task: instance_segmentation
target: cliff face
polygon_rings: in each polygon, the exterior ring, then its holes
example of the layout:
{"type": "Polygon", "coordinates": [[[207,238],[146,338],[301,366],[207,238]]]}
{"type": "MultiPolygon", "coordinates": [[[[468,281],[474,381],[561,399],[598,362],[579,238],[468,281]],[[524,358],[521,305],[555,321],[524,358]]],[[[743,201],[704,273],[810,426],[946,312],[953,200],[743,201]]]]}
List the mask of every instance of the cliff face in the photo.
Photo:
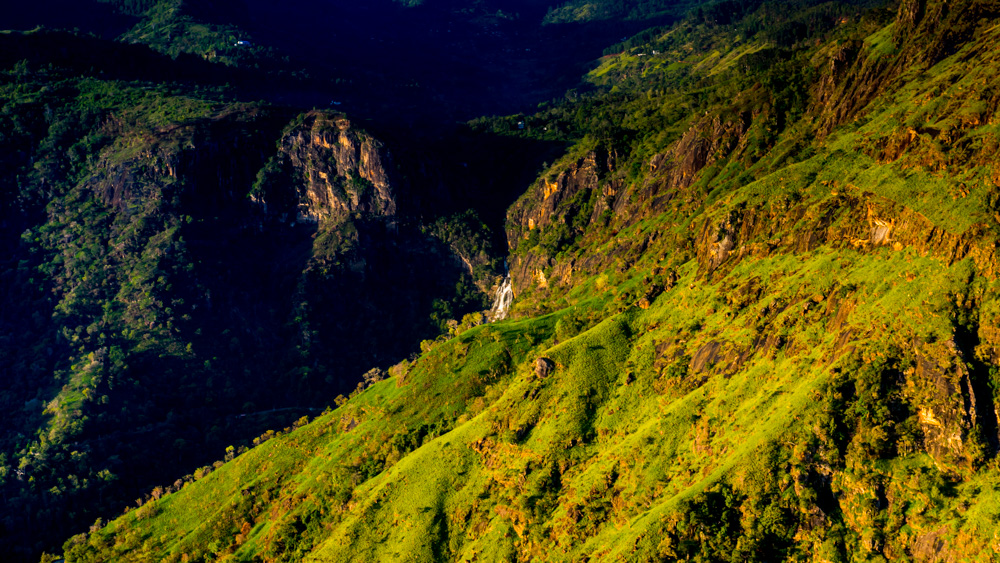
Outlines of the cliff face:
{"type": "MultiPolygon", "coordinates": [[[[863,109],[880,95],[893,91],[906,81],[910,72],[916,68],[929,68],[963,49],[969,49],[968,39],[979,24],[1000,14],[1000,9],[992,2],[975,1],[958,4],[937,0],[906,0],[900,3],[892,24],[863,41],[856,39],[842,42],[826,50],[814,62],[824,66],[822,78],[813,88],[814,103],[811,111],[818,121],[817,133],[822,136],[857,116],[863,109]]],[[[983,46],[971,47],[978,50],[983,46]]]]}
{"type": "MultiPolygon", "coordinates": [[[[704,195],[692,192],[691,187],[703,169],[745,151],[749,132],[755,116],[747,112],[732,120],[724,120],[718,116],[707,116],[697,121],[667,150],[652,157],[645,164],[641,181],[628,185],[617,165],[619,157],[613,150],[597,149],[559,172],[552,181],[544,177],[513,205],[508,213],[508,238],[512,253],[511,268],[515,294],[532,285],[547,289],[551,281],[564,287],[572,286],[574,272],[596,272],[617,260],[620,268],[628,268],[629,256],[645,252],[649,244],[662,235],[653,232],[641,243],[605,254],[565,254],[560,261],[554,255],[563,247],[571,247],[575,239],[597,238],[673,209],[693,207],[704,195]],[[555,230],[557,240],[536,247],[539,238],[552,237],[555,230]]],[[[732,244],[722,239],[722,246],[732,244]]],[[[761,122],[768,116],[759,116],[761,122]]]]}
{"type": "Polygon", "coordinates": [[[304,121],[290,130],[281,140],[279,158],[286,159],[290,165],[292,177],[296,180],[298,197],[297,214],[299,220],[316,222],[341,220],[356,214],[371,216],[393,217],[397,214],[396,179],[391,156],[383,144],[364,132],[354,129],[347,117],[320,112],[311,112],[305,116],[304,121]]]}
{"type": "MultiPolygon", "coordinates": [[[[552,248],[558,247],[583,234],[583,229],[598,221],[614,200],[617,184],[601,180],[614,167],[614,156],[606,153],[591,152],[559,173],[553,180],[542,178],[509,209],[507,218],[509,246],[512,251],[508,266],[515,295],[527,286],[534,284],[547,287],[549,283],[543,272],[557,262],[540,250],[517,253],[517,249],[538,241],[538,233],[560,231],[548,241],[552,248]]],[[[573,265],[565,265],[556,276],[563,276],[572,271],[573,265]]]]}

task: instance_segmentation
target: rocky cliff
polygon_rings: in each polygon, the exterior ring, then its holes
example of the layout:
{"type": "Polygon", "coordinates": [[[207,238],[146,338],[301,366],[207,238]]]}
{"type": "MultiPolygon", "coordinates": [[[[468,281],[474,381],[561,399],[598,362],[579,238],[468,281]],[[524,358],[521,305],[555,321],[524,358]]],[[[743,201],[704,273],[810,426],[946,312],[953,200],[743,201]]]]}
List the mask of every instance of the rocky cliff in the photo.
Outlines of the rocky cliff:
{"type": "MultiPolygon", "coordinates": [[[[268,186],[269,192],[258,197],[258,201],[271,209],[287,213],[288,191],[290,187],[297,196],[294,213],[297,220],[314,222],[343,220],[353,216],[369,216],[394,217],[397,212],[397,194],[399,179],[391,155],[384,145],[365,132],[354,128],[344,115],[314,111],[303,115],[300,120],[287,129],[279,144],[279,151],[271,164],[285,176],[277,186],[268,186]]],[[[266,178],[275,183],[275,178],[266,178]]]]}

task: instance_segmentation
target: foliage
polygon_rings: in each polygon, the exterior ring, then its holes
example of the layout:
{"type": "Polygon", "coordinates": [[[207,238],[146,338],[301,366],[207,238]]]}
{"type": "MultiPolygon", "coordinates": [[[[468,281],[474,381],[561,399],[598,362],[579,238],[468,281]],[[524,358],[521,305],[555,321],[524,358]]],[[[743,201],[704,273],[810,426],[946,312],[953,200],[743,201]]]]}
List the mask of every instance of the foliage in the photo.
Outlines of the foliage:
{"type": "MultiPolygon", "coordinates": [[[[644,560],[877,560],[921,550],[931,536],[938,549],[976,559],[991,554],[995,519],[995,417],[990,406],[993,359],[981,344],[996,339],[982,324],[994,318],[995,261],[988,251],[955,252],[956,244],[989,250],[996,236],[984,211],[990,187],[969,187],[985,170],[942,164],[960,155],[919,136],[894,145],[906,119],[951,122],[953,140],[975,137],[982,119],[959,122],[963,111],[990,112],[967,93],[960,102],[913,107],[913,92],[978,90],[994,79],[976,75],[965,83],[957,64],[990,53],[988,32],[921,73],[880,64],[882,57],[912,57],[928,40],[917,34],[897,51],[859,52],[839,85],[824,74],[844,35],[877,31],[885,13],[841,24],[842,8],[788,10],[787,22],[826,22],[776,29],[752,27],[770,8],[733,4],[733,21],[688,22],[668,31],[689,42],[709,38],[723,49],[678,67],[650,66],[633,52],[615,56],[590,76],[605,89],[544,108],[537,115],[478,120],[473,127],[497,133],[544,138],[555,117],[575,126],[576,153],[554,164],[508,214],[519,275],[516,320],[457,329],[452,340],[427,341],[421,356],[299,431],[252,450],[201,483],[163,500],[166,511],[137,527],[119,520],[87,538],[108,545],[135,532],[166,556],[205,553],[206,538],[160,539],[184,517],[199,522],[238,493],[243,474],[273,459],[261,479],[285,492],[282,502],[250,492],[268,516],[249,521],[251,541],[232,547],[236,559],[313,557],[332,560],[431,559],[573,560],[586,557],[644,560]],[[876,98],[825,102],[824,94],[875,72],[893,93],[876,98]],[[714,152],[695,165],[649,163],[701,135],[714,152]],[[669,99],[690,101],[675,118],[646,117],[629,126],[629,109],[646,107],[660,107],[669,99]],[[637,91],[640,83],[661,81],[675,86],[661,94],[637,91]],[[593,213],[605,188],[614,193],[609,215],[593,213]],[[526,228],[526,217],[547,219],[547,227],[526,228]]],[[[98,553],[128,560],[130,552],[114,547],[98,553]]]]}
{"type": "MultiPolygon", "coordinates": [[[[851,4],[727,2],[703,6],[680,24],[644,33],[599,62],[586,88],[525,114],[472,121],[472,134],[573,144],[507,212],[516,302],[512,320],[484,325],[474,311],[470,278],[405,277],[444,256],[497,272],[478,214],[454,215],[420,229],[362,216],[334,224],[268,226],[267,234],[293,243],[267,248],[265,236],[237,237],[242,209],[184,205],[193,177],[172,177],[166,157],[203,140],[189,131],[225,119],[244,138],[241,119],[264,111],[171,94],[155,109],[140,91],[93,113],[76,112],[79,84],[23,83],[35,71],[21,64],[5,80],[17,108],[0,114],[12,124],[4,164],[24,179],[5,183],[8,207],[31,206],[44,217],[5,241],[18,252],[17,270],[3,281],[46,314],[17,309],[27,334],[5,333],[19,374],[57,378],[20,423],[44,430],[13,444],[0,459],[7,492],[49,521],[62,496],[102,479],[111,492],[116,472],[93,473],[95,432],[163,419],[144,389],[177,394],[173,417],[254,414],[216,406],[263,400],[277,388],[296,398],[329,393],[339,356],[330,353],[322,336],[336,333],[365,381],[314,421],[263,434],[242,454],[202,469],[170,490],[154,488],[135,510],[65,542],[67,560],[506,560],[576,560],[877,561],[894,558],[988,559],[994,552],[997,512],[996,321],[997,190],[994,185],[997,34],[986,7],[928,2],[919,17],[851,4]],[[391,314],[409,306],[449,334],[420,329],[421,353],[406,361],[376,355],[417,315],[391,314]],[[256,311],[252,303],[274,303],[240,279],[259,277],[258,263],[285,265],[272,288],[293,297],[279,312],[256,311]],[[412,297],[378,310],[368,298],[424,283],[412,297]],[[108,179],[117,166],[130,171],[134,192],[117,193],[108,179]],[[218,232],[212,221],[228,226],[233,243],[204,244],[218,232]],[[226,277],[198,265],[198,260],[240,267],[226,277]],[[100,128],[118,113],[129,116],[110,135],[100,128]],[[219,257],[254,250],[244,265],[219,257]],[[217,320],[198,311],[224,307],[228,316],[217,320]],[[232,385],[242,375],[260,394],[232,385]]],[[[272,158],[263,135],[233,202],[287,188],[287,162],[272,158]]]]}

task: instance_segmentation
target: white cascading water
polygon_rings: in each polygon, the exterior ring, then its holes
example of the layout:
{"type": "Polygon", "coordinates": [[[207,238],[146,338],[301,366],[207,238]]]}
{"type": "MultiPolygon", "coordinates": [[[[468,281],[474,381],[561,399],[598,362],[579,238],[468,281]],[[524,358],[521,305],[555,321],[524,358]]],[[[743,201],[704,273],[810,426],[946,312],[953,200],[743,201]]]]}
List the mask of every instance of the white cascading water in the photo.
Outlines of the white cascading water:
{"type": "Polygon", "coordinates": [[[491,322],[502,320],[506,317],[514,296],[513,295],[512,285],[509,271],[505,276],[504,280],[497,290],[492,306],[488,314],[488,321],[491,322]]]}

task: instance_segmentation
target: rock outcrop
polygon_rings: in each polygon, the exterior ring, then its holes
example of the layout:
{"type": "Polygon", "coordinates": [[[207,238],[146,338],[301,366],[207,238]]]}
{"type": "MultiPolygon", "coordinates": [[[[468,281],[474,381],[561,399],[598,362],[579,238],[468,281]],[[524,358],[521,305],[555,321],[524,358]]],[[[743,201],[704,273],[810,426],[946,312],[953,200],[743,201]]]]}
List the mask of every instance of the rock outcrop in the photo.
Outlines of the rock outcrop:
{"type": "Polygon", "coordinates": [[[540,357],[536,359],[535,366],[535,373],[537,377],[544,378],[554,371],[555,367],[554,361],[545,357],[540,357]]]}
{"type": "Polygon", "coordinates": [[[645,251],[653,239],[640,241],[636,247],[605,255],[592,255],[555,259],[555,255],[577,237],[605,230],[613,222],[621,227],[664,212],[672,205],[690,205],[697,199],[691,192],[693,184],[703,168],[746,148],[746,138],[756,116],[747,111],[733,119],[725,120],[716,115],[704,116],[665,151],[650,158],[644,179],[637,185],[627,186],[617,165],[620,156],[613,150],[602,148],[592,151],[557,174],[554,179],[542,178],[508,211],[508,238],[512,252],[510,269],[515,295],[529,286],[570,285],[575,271],[593,272],[626,254],[645,251]]]}
{"type": "Polygon", "coordinates": [[[931,343],[916,339],[913,343],[915,366],[907,371],[907,390],[916,408],[924,440],[924,448],[942,469],[953,471],[967,470],[980,462],[980,457],[991,455],[996,451],[997,437],[997,416],[990,393],[980,380],[985,375],[977,373],[954,338],[948,341],[931,343]]]}
{"type": "Polygon", "coordinates": [[[363,131],[354,128],[349,120],[341,115],[315,111],[306,114],[303,122],[291,128],[281,140],[279,158],[287,159],[297,188],[298,201],[296,214],[299,221],[341,220],[356,213],[368,216],[396,216],[397,204],[391,155],[382,143],[363,131]]]}
{"type": "MultiPolygon", "coordinates": [[[[264,115],[252,108],[243,113],[237,112],[149,132],[142,137],[131,131],[102,153],[102,160],[92,176],[84,180],[105,203],[120,210],[177,197],[186,205],[209,211],[244,203],[248,196],[268,215],[284,220],[291,218],[303,222],[339,221],[352,216],[393,217],[397,214],[396,189],[399,183],[390,153],[383,144],[364,131],[354,128],[345,116],[317,111],[307,113],[279,134],[284,115],[264,115]],[[269,147],[279,135],[278,153],[268,161],[269,147]]],[[[115,123],[112,119],[106,127],[114,134],[115,123]]]]}

